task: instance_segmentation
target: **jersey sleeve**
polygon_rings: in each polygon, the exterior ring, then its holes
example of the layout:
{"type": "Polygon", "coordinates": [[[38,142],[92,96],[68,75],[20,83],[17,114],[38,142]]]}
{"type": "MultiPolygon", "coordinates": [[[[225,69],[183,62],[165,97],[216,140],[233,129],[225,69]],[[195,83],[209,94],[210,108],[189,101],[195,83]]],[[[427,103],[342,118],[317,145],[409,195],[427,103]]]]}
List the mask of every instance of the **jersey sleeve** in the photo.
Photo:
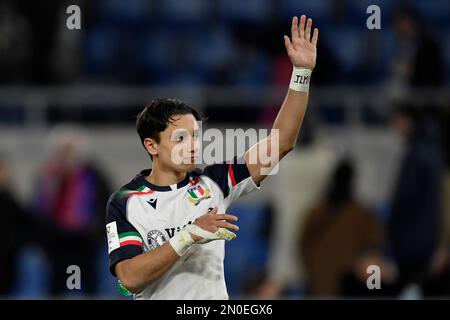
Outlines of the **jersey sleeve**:
{"type": "Polygon", "coordinates": [[[110,272],[116,277],[115,265],[122,260],[128,259],[143,253],[143,244],[142,237],[133,225],[127,220],[126,207],[126,202],[127,198],[119,195],[116,193],[111,196],[107,203],[106,216],[106,230],[107,236],[110,272]]]}
{"type": "Polygon", "coordinates": [[[238,158],[236,156],[231,162],[224,162],[219,164],[215,164],[205,167],[203,174],[213,180],[217,184],[224,194],[224,199],[226,207],[227,207],[234,201],[241,196],[261,187],[256,185],[251,176],[243,156],[238,158]]]}

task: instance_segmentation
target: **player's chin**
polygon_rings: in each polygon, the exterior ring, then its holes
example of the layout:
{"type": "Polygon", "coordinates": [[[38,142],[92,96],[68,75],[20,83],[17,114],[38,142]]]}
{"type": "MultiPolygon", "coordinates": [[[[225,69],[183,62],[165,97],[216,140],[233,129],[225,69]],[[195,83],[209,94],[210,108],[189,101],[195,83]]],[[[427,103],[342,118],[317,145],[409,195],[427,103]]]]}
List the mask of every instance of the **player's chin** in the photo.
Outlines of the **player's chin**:
{"type": "Polygon", "coordinates": [[[182,172],[189,172],[193,171],[196,167],[196,166],[195,162],[186,162],[188,163],[183,163],[177,166],[177,171],[182,172]]]}

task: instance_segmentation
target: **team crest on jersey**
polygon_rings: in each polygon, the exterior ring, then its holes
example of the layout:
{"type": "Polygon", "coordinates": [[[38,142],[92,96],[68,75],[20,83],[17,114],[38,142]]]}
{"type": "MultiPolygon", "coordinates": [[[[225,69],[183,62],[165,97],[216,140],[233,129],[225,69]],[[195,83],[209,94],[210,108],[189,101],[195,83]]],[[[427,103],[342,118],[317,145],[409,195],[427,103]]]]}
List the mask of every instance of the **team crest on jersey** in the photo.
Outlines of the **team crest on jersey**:
{"type": "Polygon", "coordinates": [[[148,233],[147,238],[150,250],[151,250],[155,249],[163,244],[166,240],[166,238],[162,232],[158,230],[153,230],[148,233]]]}
{"type": "Polygon", "coordinates": [[[203,200],[211,198],[211,191],[205,186],[197,185],[188,189],[188,199],[191,204],[195,206],[196,206],[203,200]]]}

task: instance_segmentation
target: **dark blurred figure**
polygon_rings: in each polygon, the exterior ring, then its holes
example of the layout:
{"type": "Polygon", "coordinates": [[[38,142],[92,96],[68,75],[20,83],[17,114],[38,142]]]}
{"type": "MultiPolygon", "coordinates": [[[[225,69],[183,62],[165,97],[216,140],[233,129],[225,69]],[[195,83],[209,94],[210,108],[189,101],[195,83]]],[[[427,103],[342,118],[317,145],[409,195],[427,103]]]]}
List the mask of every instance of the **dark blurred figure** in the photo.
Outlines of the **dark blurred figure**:
{"type": "Polygon", "coordinates": [[[450,108],[449,108],[439,117],[441,120],[441,126],[443,130],[443,150],[445,154],[445,173],[443,199],[443,214],[441,231],[440,244],[434,255],[431,267],[431,280],[426,289],[428,295],[437,295],[450,297],[450,128],[448,124],[450,120],[450,108]]]}
{"type": "Polygon", "coordinates": [[[397,33],[402,40],[405,47],[411,49],[409,77],[409,81],[412,86],[438,86],[444,83],[444,63],[442,53],[436,38],[423,22],[411,8],[407,7],[403,7],[398,9],[394,15],[394,26],[397,33]]]}
{"type": "Polygon", "coordinates": [[[79,132],[64,128],[54,132],[54,149],[43,166],[38,182],[35,195],[35,208],[42,219],[39,230],[39,239],[49,259],[50,264],[51,290],[52,295],[68,293],[66,282],[68,276],[67,267],[71,265],[78,265],[81,270],[81,291],[89,295],[95,293],[96,285],[96,267],[100,246],[103,242],[104,225],[103,221],[105,204],[110,193],[110,189],[103,175],[89,157],[86,141],[79,132]]]}
{"type": "Polygon", "coordinates": [[[383,237],[383,230],[376,220],[373,213],[361,204],[355,197],[353,191],[353,184],[354,170],[352,162],[348,160],[340,160],[332,176],[328,189],[324,198],[307,216],[301,234],[300,243],[301,253],[308,278],[310,294],[321,297],[330,297],[341,295],[359,296],[386,293],[380,290],[369,290],[365,284],[369,275],[366,268],[370,265],[378,265],[381,270],[382,289],[388,284],[393,282],[395,277],[395,271],[383,258],[381,252],[383,237]]]}
{"type": "Polygon", "coordinates": [[[9,170],[6,164],[0,158],[0,200],[2,216],[2,240],[0,243],[0,297],[6,296],[12,293],[13,287],[16,282],[17,270],[17,258],[20,251],[24,244],[31,237],[27,218],[23,209],[14,196],[10,188],[11,182],[9,170]]]}
{"type": "Polygon", "coordinates": [[[450,297],[450,129],[448,125],[450,118],[450,113],[448,109],[436,115],[440,122],[440,127],[443,133],[442,146],[442,150],[444,161],[443,192],[442,193],[442,217],[439,223],[439,244],[433,255],[431,262],[429,274],[426,282],[423,287],[424,294],[428,297],[450,297]]]}
{"type": "Polygon", "coordinates": [[[445,67],[442,53],[442,49],[432,31],[428,28],[426,23],[422,21],[413,9],[407,6],[400,6],[395,11],[393,17],[393,23],[396,37],[395,46],[396,46],[391,65],[391,82],[389,85],[395,98],[404,98],[403,94],[408,93],[410,89],[418,87],[435,86],[439,86],[443,84],[445,80],[445,67]]]}
{"type": "Polygon", "coordinates": [[[32,32],[30,23],[19,9],[14,5],[13,1],[7,1],[5,0],[0,2],[0,83],[22,82],[27,80],[29,75],[29,71],[31,67],[32,53],[32,48],[31,44],[32,38],[31,34],[32,32]]]}
{"type": "Polygon", "coordinates": [[[399,169],[399,174],[393,196],[389,233],[393,255],[399,270],[399,287],[403,288],[409,285],[415,285],[419,287],[423,294],[427,295],[427,290],[434,291],[432,294],[444,293],[448,288],[448,283],[441,283],[441,288],[432,287],[433,277],[437,276],[436,269],[438,248],[441,236],[442,214],[442,204],[444,167],[439,128],[435,117],[425,108],[403,106],[398,106],[392,117],[392,124],[406,139],[406,147],[405,154],[399,169]]]}
{"type": "Polygon", "coordinates": [[[67,17],[66,8],[74,3],[82,8],[82,23],[85,28],[88,23],[91,5],[89,1],[79,0],[53,0],[41,1],[38,6],[34,0],[22,0],[18,1],[8,0],[1,0],[0,5],[0,82],[9,83],[23,83],[48,84],[58,82],[67,82],[75,80],[81,71],[80,63],[81,57],[81,41],[83,33],[79,31],[75,32],[67,29],[66,24],[67,17]]]}

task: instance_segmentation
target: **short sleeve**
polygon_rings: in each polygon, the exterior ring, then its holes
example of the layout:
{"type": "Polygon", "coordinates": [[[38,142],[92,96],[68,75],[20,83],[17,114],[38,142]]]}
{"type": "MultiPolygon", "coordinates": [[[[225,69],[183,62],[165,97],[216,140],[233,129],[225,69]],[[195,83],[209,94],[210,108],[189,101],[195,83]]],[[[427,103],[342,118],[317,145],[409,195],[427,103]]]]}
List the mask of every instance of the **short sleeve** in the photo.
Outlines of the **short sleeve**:
{"type": "Polygon", "coordinates": [[[259,185],[255,184],[251,176],[243,156],[238,158],[236,157],[230,162],[225,162],[208,166],[203,170],[203,175],[208,177],[216,183],[222,191],[224,195],[225,206],[227,207],[234,201],[241,196],[246,194],[256,189],[259,189],[259,185]]]}
{"type": "Polygon", "coordinates": [[[142,237],[133,225],[127,220],[126,207],[127,198],[115,193],[108,200],[106,212],[106,229],[108,245],[109,263],[110,272],[115,276],[115,265],[123,260],[128,259],[143,253],[143,244],[142,237]]]}

